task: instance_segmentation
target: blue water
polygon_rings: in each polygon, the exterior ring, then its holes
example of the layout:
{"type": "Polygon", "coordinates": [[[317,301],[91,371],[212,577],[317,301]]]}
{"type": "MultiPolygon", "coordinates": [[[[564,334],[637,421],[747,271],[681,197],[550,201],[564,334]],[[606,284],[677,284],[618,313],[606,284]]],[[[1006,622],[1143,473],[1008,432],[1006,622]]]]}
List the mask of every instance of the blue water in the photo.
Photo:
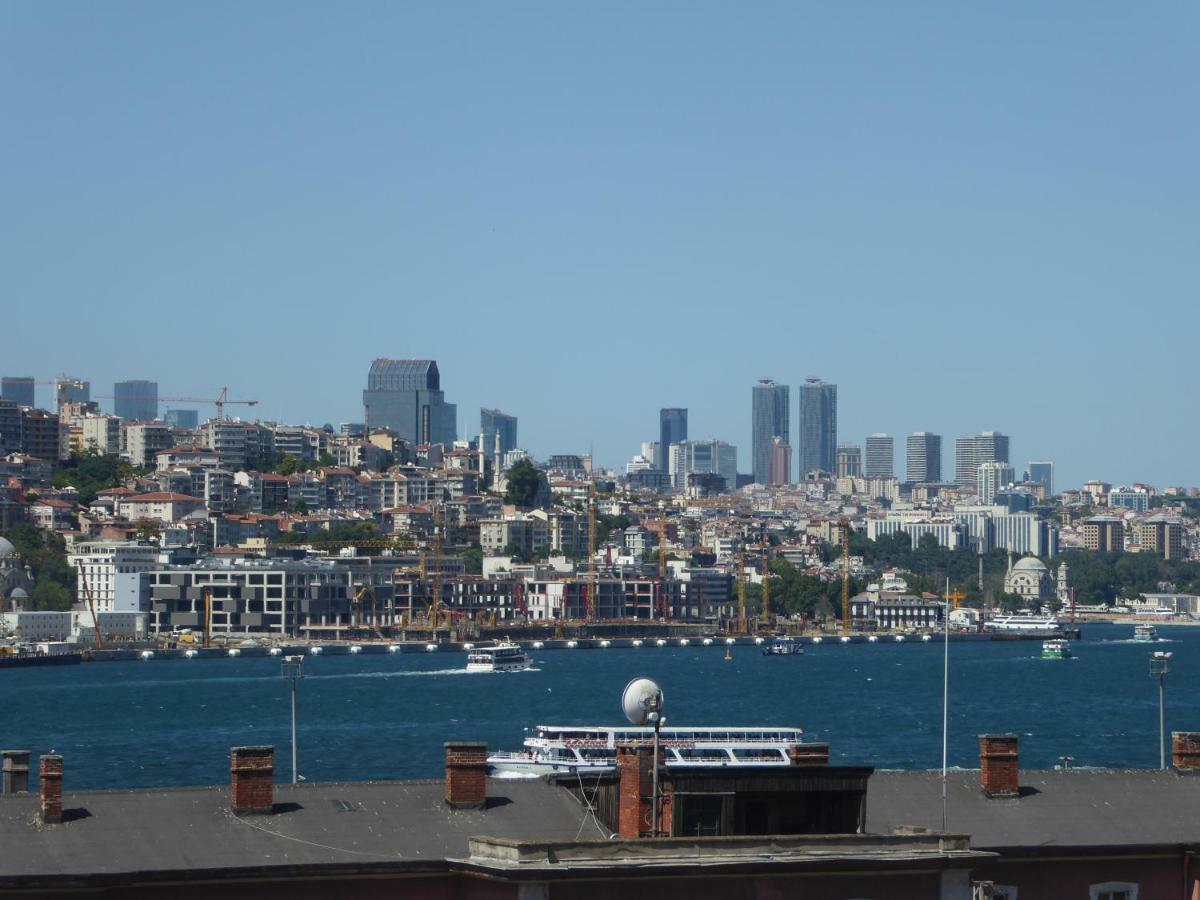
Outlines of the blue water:
{"type": "MultiPolygon", "coordinates": [[[[308,657],[299,691],[299,770],[308,780],[438,777],[444,740],[482,739],[494,748],[519,749],[524,727],[539,724],[619,724],[619,694],[630,678],[646,674],[663,685],[668,722],[677,725],[796,725],[814,740],[829,741],[833,762],[893,768],[937,768],[941,762],[942,646],[938,644],[880,642],[875,644],[824,643],[797,657],[763,657],[756,648],[738,647],[729,663],[719,647],[535,651],[535,669],[519,674],[466,674],[464,653],[308,657]]],[[[0,745],[64,754],[69,789],[210,784],[227,781],[228,747],[243,744],[275,744],[280,778],[288,774],[290,720],[289,691],[277,658],[98,663],[0,671],[0,745]]],[[[1052,767],[1062,755],[1074,756],[1074,765],[1148,767],[1158,764],[1158,692],[1147,668],[1148,645],[1129,641],[1133,626],[1087,626],[1071,660],[1043,661],[1038,641],[951,644],[951,765],[976,767],[980,732],[1018,732],[1023,767],[1052,767]]],[[[1175,652],[1167,687],[1167,730],[1200,730],[1200,629],[1163,627],[1157,649],[1175,652]]]]}

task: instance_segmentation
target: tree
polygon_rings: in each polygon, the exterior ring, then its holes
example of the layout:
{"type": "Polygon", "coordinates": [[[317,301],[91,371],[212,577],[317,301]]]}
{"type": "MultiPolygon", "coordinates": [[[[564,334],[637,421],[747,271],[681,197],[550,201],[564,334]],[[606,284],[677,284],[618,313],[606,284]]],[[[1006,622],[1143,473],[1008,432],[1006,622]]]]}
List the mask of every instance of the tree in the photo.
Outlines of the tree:
{"type": "Polygon", "coordinates": [[[137,522],[135,526],[135,532],[139,540],[144,541],[150,541],[159,537],[161,530],[161,524],[152,520],[144,519],[137,522]]]}
{"type": "Polygon", "coordinates": [[[529,508],[536,505],[543,478],[542,474],[529,459],[521,459],[508,469],[506,474],[507,484],[505,496],[505,502],[524,508],[529,508]]]}
{"type": "Polygon", "coordinates": [[[69,611],[73,603],[71,592],[59,582],[48,577],[41,577],[36,582],[30,600],[30,605],[34,610],[45,611],[69,611]]]}
{"type": "Polygon", "coordinates": [[[482,549],[479,545],[474,544],[462,552],[461,556],[464,562],[467,575],[478,575],[482,574],[482,565],[483,553],[482,549]]]}
{"type": "Polygon", "coordinates": [[[284,454],[281,462],[277,465],[275,470],[278,474],[286,476],[294,474],[299,470],[300,466],[299,460],[293,455],[289,454],[284,454]]]}

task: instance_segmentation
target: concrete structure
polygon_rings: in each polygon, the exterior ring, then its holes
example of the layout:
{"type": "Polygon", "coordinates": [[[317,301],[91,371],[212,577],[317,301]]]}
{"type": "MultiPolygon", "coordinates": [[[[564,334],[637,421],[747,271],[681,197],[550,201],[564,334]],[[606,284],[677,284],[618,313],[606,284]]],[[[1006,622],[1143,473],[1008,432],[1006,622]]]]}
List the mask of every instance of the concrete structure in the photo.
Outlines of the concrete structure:
{"type": "Polygon", "coordinates": [[[770,379],[761,379],[752,387],[752,469],[754,484],[781,484],[790,482],[790,468],[780,471],[774,464],[775,447],[780,443],[790,448],[790,390],[787,385],[779,384],[770,379]]]}
{"type": "Polygon", "coordinates": [[[941,481],[942,473],[942,436],[926,432],[916,432],[906,438],[906,482],[913,484],[937,483],[941,481]]]}
{"type": "Polygon", "coordinates": [[[35,379],[31,376],[5,376],[0,381],[0,399],[7,400],[18,406],[26,406],[31,407],[35,406],[35,379]]]}
{"type": "Polygon", "coordinates": [[[972,489],[976,487],[979,465],[990,462],[1009,463],[1009,438],[1002,433],[989,431],[974,435],[961,437],[956,440],[955,467],[955,483],[960,487],[972,489]]]}
{"type": "Polygon", "coordinates": [[[204,500],[197,497],[168,492],[155,492],[124,497],[117,500],[116,507],[117,513],[132,522],[145,520],[166,523],[177,522],[190,515],[205,508],[204,500]]]}
{"type": "Polygon", "coordinates": [[[439,443],[447,447],[452,445],[457,435],[456,406],[445,402],[444,394],[440,387],[440,374],[435,360],[375,359],[369,369],[367,389],[362,393],[366,429],[389,428],[402,439],[413,445],[439,443]]]}
{"type": "Polygon", "coordinates": [[[815,377],[809,377],[799,388],[799,425],[798,448],[799,476],[803,480],[812,470],[833,473],[836,468],[837,422],[837,385],[826,383],[815,377]]]}
{"type": "Polygon", "coordinates": [[[873,433],[866,438],[863,474],[868,478],[891,478],[894,474],[894,439],[886,433],[873,433]]]}
{"type": "Polygon", "coordinates": [[[735,489],[737,482],[737,447],[714,438],[680,443],[671,446],[668,470],[675,488],[681,489],[687,486],[687,476],[693,474],[708,474],[719,475],[725,479],[725,490],[735,489]]]}
{"type": "Polygon", "coordinates": [[[978,502],[982,505],[990,505],[1001,490],[1015,482],[1015,472],[1012,466],[1004,462],[985,462],[977,467],[976,480],[976,489],[978,497],[978,502]]]}
{"type": "Polygon", "coordinates": [[[660,412],[660,422],[657,463],[660,470],[669,472],[670,448],[672,444],[680,444],[688,439],[688,412],[686,408],[662,408],[660,412]]]}
{"type": "Polygon", "coordinates": [[[1147,518],[1136,525],[1137,538],[1141,552],[1152,553],[1169,560],[1187,559],[1184,544],[1185,527],[1180,520],[1169,516],[1158,515],[1147,518]]]}
{"type": "Polygon", "coordinates": [[[158,419],[158,382],[143,380],[129,380],[115,383],[113,388],[114,400],[114,414],[120,418],[129,421],[154,421],[158,419]]]}
{"type": "Polygon", "coordinates": [[[20,407],[22,452],[53,463],[66,458],[69,454],[69,425],[54,414],[44,410],[20,407]]]}

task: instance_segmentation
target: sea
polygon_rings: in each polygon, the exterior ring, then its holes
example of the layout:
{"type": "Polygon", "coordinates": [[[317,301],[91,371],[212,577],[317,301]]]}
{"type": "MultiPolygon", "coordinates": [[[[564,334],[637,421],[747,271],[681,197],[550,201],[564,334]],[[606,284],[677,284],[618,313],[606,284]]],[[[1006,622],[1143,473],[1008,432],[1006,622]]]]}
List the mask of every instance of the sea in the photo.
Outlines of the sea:
{"type": "MultiPolygon", "coordinates": [[[[297,689],[297,753],[299,777],[319,782],[441,777],[444,740],[482,740],[494,749],[519,750],[527,728],[540,724],[619,725],[621,689],[634,677],[651,677],[664,689],[666,723],[681,726],[796,726],[813,741],[829,742],[832,763],[892,769],[937,769],[942,761],[943,643],[895,643],[883,637],[878,643],[846,644],[827,640],[797,656],[763,656],[757,647],[739,646],[726,661],[724,645],[533,651],[534,667],[519,673],[467,673],[465,653],[369,654],[307,657],[297,689]]],[[[80,666],[0,669],[0,746],[64,754],[67,790],[224,784],[230,746],[274,744],[278,780],[290,779],[291,693],[277,657],[84,663],[80,666]]],[[[1200,730],[1200,628],[1159,626],[1160,640],[1153,645],[1132,641],[1132,625],[1085,625],[1070,660],[1042,660],[1040,641],[950,643],[949,762],[953,767],[978,767],[978,734],[1018,733],[1022,767],[1155,767],[1159,761],[1159,685],[1149,674],[1148,654],[1156,649],[1173,653],[1165,689],[1166,731],[1177,730],[1200,730]]]]}

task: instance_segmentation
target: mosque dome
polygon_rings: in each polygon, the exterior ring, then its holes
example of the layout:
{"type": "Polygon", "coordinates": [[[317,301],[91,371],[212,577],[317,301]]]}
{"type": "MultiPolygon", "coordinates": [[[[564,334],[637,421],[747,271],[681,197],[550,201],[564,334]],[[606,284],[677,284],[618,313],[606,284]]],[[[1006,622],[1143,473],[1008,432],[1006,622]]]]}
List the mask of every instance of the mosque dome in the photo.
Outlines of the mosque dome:
{"type": "Polygon", "coordinates": [[[1034,573],[1043,573],[1047,571],[1047,567],[1037,558],[1033,556],[1027,556],[1018,561],[1013,567],[1014,572],[1022,571],[1034,573]]]}
{"type": "Polygon", "coordinates": [[[0,535],[0,558],[9,557],[14,557],[18,555],[15,546],[8,540],[0,535]]]}

